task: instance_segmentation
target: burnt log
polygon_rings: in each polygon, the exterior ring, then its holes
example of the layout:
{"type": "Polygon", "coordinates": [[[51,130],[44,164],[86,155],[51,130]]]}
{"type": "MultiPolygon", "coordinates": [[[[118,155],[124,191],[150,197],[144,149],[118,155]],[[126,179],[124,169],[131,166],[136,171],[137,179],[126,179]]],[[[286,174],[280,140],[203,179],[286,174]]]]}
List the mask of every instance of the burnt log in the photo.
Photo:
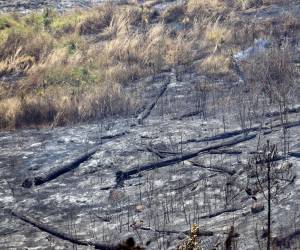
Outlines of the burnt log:
{"type": "Polygon", "coordinates": [[[160,152],[154,148],[150,146],[147,146],[146,149],[147,151],[154,154],[161,159],[165,158],[167,156],[164,155],[162,155],[164,154],[160,152]]]}
{"type": "MultiPolygon", "coordinates": [[[[26,188],[30,188],[34,185],[41,185],[45,183],[55,179],[60,176],[72,170],[77,168],[80,164],[86,161],[100,149],[101,145],[101,144],[96,146],[84,153],[72,160],[60,166],[51,169],[47,172],[43,174],[37,176],[31,177],[26,178],[23,182],[22,187],[26,188]]],[[[119,137],[124,135],[128,132],[123,132],[113,135],[109,135],[101,137],[101,139],[105,139],[105,140],[119,137]]]]}
{"type": "MultiPolygon", "coordinates": [[[[289,108],[288,108],[283,111],[282,114],[288,113],[292,114],[295,113],[299,113],[300,111],[300,106],[295,107],[289,108]]],[[[264,115],[269,118],[277,116],[280,116],[281,112],[279,111],[272,111],[274,112],[269,112],[264,115]]]]}
{"type": "Polygon", "coordinates": [[[210,170],[211,171],[222,173],[225,173],[230,175],[234,175],[236,172],[235,170],[231,170],[227,168],[220,166],[208,166],[201,164],[200,164],[196,162],[190,161],[190,163],[194,166],[210,170]]]}
{"type": "Polygon", "coordinates": [[[245,141],[250,140],[256,137],[256,134],[248,134],[250,135],[242,136],[238,137],[228,141],[208,146],[194,152],[191,152],[183,154],[179,156],[172,157],[168,157],[153,163],[153,162],[142,165],[132,167],[132,168],[126,171],[120,171],[116,172],[116,186],[122,186],[125,180],[129,179],[132,175],[134,175],[144,171],[147,171],[164,167],[185,161],[195,157],[203,153],[209,152],[211,150],[219,149],[219,148],[232,146],[245,141]]]}
{"type": "Polygon", "coordinates": [[[213,141],[227,139],[236,136],[244,134],[246,135],[250,133],[251,132],[256,132],[262,130],[266,130],[267,128],[265,127],[257,126],[255,127],[246,129],[242,129],[230,131],[214,135],[215,136],[211,136],[198,139],[189,139],[185,141],[181,142],[181,144],[193,143],[204,142],[208,142],[213,141]]]}
{"type": "Polygon", "coordinates": [[[174,117],[170,120],[180,120],[191,117],[198,115],[202,113],[201,111],[191,111],[193,112],[186,113],[181,115],[177,117],[174,117]]]}
{"type": "Polygon", "coordinates": [[[241,208],[228,208],[218,211],[215,212],[210,214],[205,215],[200,217],[201,219],[212,218],[220,215],[226,213],[233,212],[243,209],[241,208]]]}
{"type": "Polygon", "coordinates": [[[273,241],[278,247],[282,247],[289,248],[291,247],[291,243],[293,239],[299,237],[300,235],[300,230],[299,228],[295,230],[293,230],[295,231],[283,237],[276,237],[273,241]]]}
{"type": "Polygon", "coordinates": [[[137,120],[138,124],[142,124],[144,120],[148,117],[153,109],[160,98],[165,92],[166,91],[168,86],[170,82],[170,79],[168,79],[163,85],[159,91],[158,95],[157,95],[153,101],[149,103],[149,104],[138,116],[137,120]]]}
{"type": "Polygon", "coordinates": [[[288,155],[292,157],[299,158],[300,158],[300,152],[289,152],[288,155]]]}
{"type": "Polygon", "coordinates": [[[21,220],[26,223],[31,225],[41,230],[42,231],[52,235],[62,240],[68,241],[74,244],[84,246],[92,246],[96,249],[103,250],[116,250],[118,249],[118,245],[114,246],[115,245],[108,245],[108,244],[91,241],[83,240],[68,234],[60,231],[36,220],[27,215],[22,214],[15,211],[11,211],[11,215],[21,220]]]}
{"type": "MultiPolygon", "coordinates": [[[[183,231],[171,230],[166,230],[154,229],[150,227],[140,227],[139,229],[147,231],[150,231],[159,233],[168,234],[166,235],[173,234],[184,234],[188,235],[190,234],[190,230],[183,231]]],[[[215,233],[211,231],[199,230],[197,233],[198,236],[213,236],[214,234],[215,233]]]]}
{"type": "Polygon", "coordinates": [[[242,154],[242,151],[240,150],[230,150],[224,149],[222,150],[213,150],[209,151],[209,154],[222,154],[233,155],[237,155],[242,154]]]}
{"type": "MultiPolygon", "coordinates": [[[[235,130],[222,133],[218,134],[213,136],[196,139],[189,139],[185,141],[182,141],[181,144],[194,143],[202,142],[206,142],[218,140],[227,139],[231,137],[243,134],[247,134],[251,132],[257,132],[262,131],[264,135],[265,134],[269,134],[271,131],[270,132],[270,127],[266,127],[256,126],[251,128],[245,129],[235,130]]],[[[282,124],[277,124],[272,126],[271,129],[274,128],[284,127],[286,129],[298,126],[300,126],[300,121],[292,121],[294,122],[290,122],[282,124]]]]}
{"type": "Polygon", "coordinates": [[[187,183],[183,185],[173,189],[175,191],[176,191],[187,188],[188,187],[195,184],[196,183],[202,180],[212,178],[216,176],[218,174],[213,174],[209,176],[204,175],[206,176],[201,176],[201,177],[191,182],[187,183]]]}

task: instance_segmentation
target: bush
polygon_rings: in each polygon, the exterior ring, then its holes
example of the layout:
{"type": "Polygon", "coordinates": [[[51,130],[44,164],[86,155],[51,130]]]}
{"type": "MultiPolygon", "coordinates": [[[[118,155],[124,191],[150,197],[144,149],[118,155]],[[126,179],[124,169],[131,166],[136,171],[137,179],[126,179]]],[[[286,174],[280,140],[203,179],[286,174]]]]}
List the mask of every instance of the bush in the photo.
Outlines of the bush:
{"type": "Polygon", "coordinates": [[[78,25],[84,20],[85,16],[86,15],[82,12],[78,11],[73,11],[70,13],[68,13],[64,15],[56,15],[53,19],[49,24],[49,28],[51,32],[52,32],[57,36],[61,36],[67,33],[71,33],[75,32],[78,25]]]}

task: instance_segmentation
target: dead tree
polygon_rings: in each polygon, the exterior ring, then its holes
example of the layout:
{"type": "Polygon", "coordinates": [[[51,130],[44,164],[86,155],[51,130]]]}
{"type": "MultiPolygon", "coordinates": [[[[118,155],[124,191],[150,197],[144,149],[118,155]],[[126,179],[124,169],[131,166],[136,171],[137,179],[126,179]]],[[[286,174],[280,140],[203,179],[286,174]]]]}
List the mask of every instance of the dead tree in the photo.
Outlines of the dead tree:
{"type": "Polygon", "coordinates": [[[205,120],[207,117],[207,104],[209,96],[210,91],[211,91],[210,87],[207,84],[203,85],[199,84],[195,86],[196,96],[196,109],[202,116],[205,120]]]}
{"type": "Polygon", "coordinates": [[[231,250],[235,249],[234,246],[234,238],[239,236],[235,232],[233,224],[230,228],[230,230],[227,237],[225,241],[225,250],[231,250]]]}
{"type": "Polygon", "coordinates": [[[267,239],[267,249],[270,250],[271,248],[272,226],[271,227],[272,215],[272,200],[275,199],[280,189],[280,181],[285,181],[290,178],[282,178],[283,172],[287,172],[289,170],[284,168],[285,163],[281,169],[277,167],[279,163],[278,162],[279,154],[278,156],[277,146],[268,142],[263,146],[262,150],[257,153],[252,160],[251,164],[251,168],[255,170],[255,174],[257,189],[262,193],[264,198],[267,202],[268,209],[267,210],[267,231],[266,235],[267,239]]]}

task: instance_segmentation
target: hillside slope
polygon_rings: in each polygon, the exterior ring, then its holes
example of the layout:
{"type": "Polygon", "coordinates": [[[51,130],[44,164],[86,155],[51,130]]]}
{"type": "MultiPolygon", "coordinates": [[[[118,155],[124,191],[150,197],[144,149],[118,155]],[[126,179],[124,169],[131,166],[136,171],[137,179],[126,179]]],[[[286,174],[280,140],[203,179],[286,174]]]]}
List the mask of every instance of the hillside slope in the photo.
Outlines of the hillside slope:
{"type": "Polygon", "coordinates": [[[298,249],[300,245],[300,179],[300,98],[299,86],[300,40],[300,4],[296,1],[191,1],[135,4],[105,5],[91,9],[70,10],[62,14],[51,9],[25,15],[4,15],[0,19],[1,34],[11,38],[0,44],[11,50],[1,50],[1,81],[0,104],[2,108],[0,140],[0,249],[106,249],[102,244],[109,244],[114,249],[121,249],[115,245],[133,236],[137,244],[148,249],[194,249],[187,246],[197,244],[203,249],[267,249],[268,227],[268,179],[271,184],[271,249],[298,249]],[[33,63],[18,65],[18,61],[32,56],[33,63]],[[43,35],[45,40],[37,42],[35,34],[43,35]],[[41,44],[45,45],[44,50],[39,50],[41,44]],[[32,30],[32,22],[38,26],[32,30]]]}

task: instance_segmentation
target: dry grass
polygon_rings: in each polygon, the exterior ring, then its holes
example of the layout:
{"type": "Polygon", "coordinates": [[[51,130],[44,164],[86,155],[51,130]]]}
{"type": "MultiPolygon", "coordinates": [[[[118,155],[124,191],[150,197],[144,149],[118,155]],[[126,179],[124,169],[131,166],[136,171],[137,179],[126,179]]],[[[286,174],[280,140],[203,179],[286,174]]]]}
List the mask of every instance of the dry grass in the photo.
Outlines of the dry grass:
{"type": "Polygon", "coordinates": [[[203,20],[208,19],[206,18],[212,19],[220,13],[224,11],[226,9],[226,5],[224,1],[218,0],[188,0],[186,9],[187,13],[191,18],[195,18],[199,20],[203,20]]]}
{"type": "Polygon", "coordinates": [[[223,24],[220,23],[219,20],[218,20],[213,23],[209,23],[207,26],[205,33],[205,40],[214,47],[214,51],[217,51],[223,44],[227,43],[231,40],[232,36],[232,32],[223,24]]]}
{"type": "Polygon", "coordinates": [[[191,63],[194,59],[196,55],[196,53],[194,49],[193,48],[193,42],[187,37],[183,35],[185,34],[179,34],[178,36],[173,39],[169,41],[168,48],[166,56],[166,63],[170,65],[179,65],[191,63]]]}
{"type": "Polygon", "coordinates": [[[212,10],[216,10],[224,7],[224,5],[223,1],[217,0],[189,0],[187,3],[187,10],[190,14],[191,13],[204,10],[205,9],[212,10]]]}
{"type": "Polygon", "coordinates": [[[209,75],[216,76],[228,75],[229,74],[231,70],[230,69],[231,62],[230,57],[220,54],[213,54],[204,59],[200,64],[198,68],[198,70],[200,73],[204,73],[209,75]]]}
{"type": "Polygon", "coordinates": [[[235,6],[239,8],[244,10],[246,9],[253,8],[257,8],[263,5],[263,0],[235,0],[235,6]]]}
{"type": "MultiPolygon", "coordinates": [[[[1,86],[0,111],[1,115],[0,128],[15,128],[34,125],[38,126],[51,124],[58,125],[64,125],[76,122],[89,120],[110,115],[129,113],[136,102],[128,97],[122,89],[121,83],[133,78],[131,75],[123,79],[125,74],[131,74],[134,70],[137,76],[140,72],[139,69],[128,68],[130,58],[126,59],[125,68],[109,68],[113,73],[107,77],[104,73],[109,65],[104,65],[97,60],[98,55],[108,54],[102,50],[108,46],[100,46],[97,50],[92,49],[83,34],[91,34],[103,31],[112,22],[112,10],[108,4],[91,12],[78,10],[62,15],[50,11],[32,14],[28,16],[5,16],[0,19],[0,75],[21,74],[26,77],[15,83],[14,91],[1,86]]],[[[135,47],[130,47],[133,53],[135,47]]],[[[111,62],[111,58],[106,59],[111,62]]],[[[122,47],[120,42],[118,46],[122,47]]]]}
{"type": "Polygon", "coordinates": [[[131,112],[136,107],[137,103],[124,93],[120,84],[104,82],[102,84],[85,89],[77,90],[77,93],[73,88],[66,89],[65,87],[49,88],[43,93],[33,95],[29,95],[4,99],[0,101],[0,124],[1,128],[11,129],[25,126],[43,126],[51,124],[58,126],[76,123],[77,122],[93,120],[105,117],[110,115],[127,114],[131,112]]]}
{"type": "Polygon", "coordinates": [[[113,4],[108,3],[103,6],[105,7],[97,8],[90,13],[86,14],[86,16],[77,26],[78,31],[80,35],[95,34],[101,32],[107,27],[109,26],[112,20],[114,12],[114,8],[113,4]]]}
{"type": "Polygon", "coordinates": [[[11,98],[0,102],[0,127],[3,128],[12,128],[16,127],[16,124],[17,118],[20,114],[20,101],[16,98],[11,98]]]}
{"type": "Polygon", "coordinates": [[[75,10],[63,14],[59,14],[49,9],[42,12],[38,12],[23,16],[19,15],[9,15],[0,17],[0,76],[23,75],[22,80],[15,82],[13,90],[1,86],[0,109],[1,117],[0,128],[16,128],[24,126],[61,125],[95,119],[110,115],[127,114],[132,111],[138,102],[124,92],[124,86],[142,77],[157,73],[168,65],[187,64],[193,60],[193,41],[185,34],[178,34],[174,36],[165,25],[160,23],[148,25],[149,19],[153,13],[149,10],[134,6],[115,6],[108,4],[91,11],[75,10]],[[95,34],[103,40],[95,44],[90,42],[90,34],[95,34]]]}

